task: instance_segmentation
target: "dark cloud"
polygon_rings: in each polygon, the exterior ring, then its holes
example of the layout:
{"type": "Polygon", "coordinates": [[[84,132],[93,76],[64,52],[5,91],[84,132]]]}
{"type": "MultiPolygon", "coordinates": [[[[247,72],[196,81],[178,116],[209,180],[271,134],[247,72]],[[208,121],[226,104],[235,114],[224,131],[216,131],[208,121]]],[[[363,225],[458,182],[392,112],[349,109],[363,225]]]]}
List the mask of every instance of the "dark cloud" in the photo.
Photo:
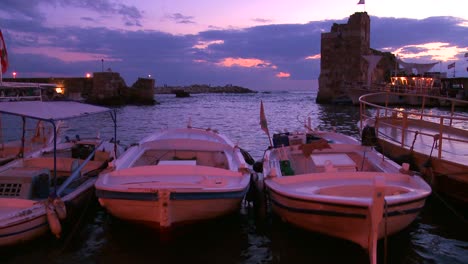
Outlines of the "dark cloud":
{"type": "MultiPolygon", "coordinates": [[[[141,26],[141,20],[143,17],[143,12],[138,9],[134,6],[117,3],[115,1],[107,0],[50,0],[39,3],[43,5],[59,6],[67,8],[68,7],[82,8],[83,9],[92,11],[102,15],[116,15],[120,16],[124,24],[128,26],[141,26]]],[[[19,0],[19,2],[27,2],[28,6],[32,2],[37,2],[39,1],[19,0]]],[[[34,10],[40,10],[37,8],[29,7],[34,10]]],[[[15,1],[13,0],[6,0],[9,1],[15,1]]],[[[35,5],[40,5],[36,3],[35,5]]],[[[27,7],[25,4],[24,7],[27,7]]]]}
{"type": "Polygon", "coordinates": [[[81,17],[80,19],[84,21],[93,22],[95,22],[95,19],[91,17],[81,17]]]}
{"type": "Polygon", "coordinates": [[[411,45],[422,44],[432,42],[446,42],[459,45],[463,47],[468,45],[468,27],[459,25],[463,20],[459,18],[451,17],[432,17],[420,20],[400,18],[385,18],[371,17],[371,44],[374,48],[391,47],[399,47],[403,45],[411,45]]]}
{"type": "Polygon", "coordinates": [[[1,5],[1,12],[2,12],[16,18],[30,20],[38,22],[43,22],[45,18],[44,14],[40,13],[39,5],[51,6],[72,7],[80,8],[96,12],[105,15],[120,15],[125,24],[141,26],[140,20],[143,18],[142,11],[138,10],[135,6],[132,6],[116,3],[110,0],[56,0],[42,1],[20,0],[2,0],[1,5]]]}
{"type": "Polygon", "coordinates": [[[45,17],[39,10],[39,5],[38,1],[22,0],[2,0],[1,3],[0,14],[2,13],[7,14],[12,17],[25,20],[44,21],[45,17]]]}
{"type": "Polygon", "coordinates": [[[173,14],[167,15],[168,18],[179,24],[193,24],[195,23],[193,19],[195,18],[192,16],[186,16],[179,13],[175,13],[173,14]]]}
{"type": "Polygon", "coordinates": [[[273,21],[269,19],[255,18],[251,20],[258,23],[268,24],[266,23],[270,23],[273,21]]]}
{"type": "MultiPolygon", "coordinates": [[[[259,57],[265,60],[265,57],[275,58],[291,58],[305,57],[314,54],[319,53],[320,47],[320,26],[310,23],[305,25],[294,24],[280,25],[272,25],[260,26],[239,30],[221,30],[201,32],[199,35],[203,40],[224,40],[224,45],[220,45],[212,46],[211,51],[214,51],[221,56],[226,56],[226,53],[240,53],[248,57],[259,57]]],[[[316,22],[320,25],[324,22],[316,22]]]]}
{"type": "MultiPolygon", "coordinates": [[[[320,40],[322,32],[329,32],[333,23],[343,23],[347,20],[331,20],[311,22],[306,24],[263,25],[237,30],[209,30],[191,35],[177,35],[151,30],[125,31],[100,27],[88,28],[75,27],[57,28],[49,28],[40,23],[40,14],[24,11],[23,16],[35,17],[35,22],[31,19],[0,19],[9,49],[10,66],[19,72],[19,76],[45,74],[52,76],[80,76],[86,72],[101,71],[101,59],[104,59],[105,67],[121,73],[129,85],[139,77],[144,77],[150,74],[155,77],[158,85],[176,85],[202,83],[217,85],[232,84],[241,85],[255,89],[264,89],[276,79],[275,75],[280,72],[291,74],[288,81],[317,79],[320,72],[320,60],[304,59],[320,53],[320,40]],[[59,48],[69,52],[95,54],[95,60],[76,62],[65,62],[46,54],[39,55],[14,53],[14,48],[34,48],[45,44],[52,48],[59,48]],[[221,67],[215,64],[228,57],[235,58],[253,58],[265,61],[264,67],[251,68],[235,67],[221,67]],[[196,49],[195,45],[221,39],[222,43],[210,45],[205,49],[196,49]],[[276,65],[276,69],[268,65],[276,65]]],[[[459,26],[461,19],[450,17],[434,17],[421,20],[371,17],[371,47],[378,50],[388,47],[399,48],[404,46],[436,42],[446,42],[453,46],[467,47],[468,27],[459,26]]],[[[170,17],[176,21],[192,21],[193,17],[173,13],[170,17]]],[[[15,12],[21,13],[24,7],[21,1],[13,1],[18,8],[15,12]]],[[[104,6],[109,1],[98,1],[93,7],[104,6]]],[[[140,13],[136,12],[125,16],[137,18],[140,13]]],[[[118,6],[112,5],[113,10],[121,10],[118,6]]],[[[418,53],[420,48],[408,48],[418,53]]],[[[76,1],[61,1],[69,4],[76,1]]]]}

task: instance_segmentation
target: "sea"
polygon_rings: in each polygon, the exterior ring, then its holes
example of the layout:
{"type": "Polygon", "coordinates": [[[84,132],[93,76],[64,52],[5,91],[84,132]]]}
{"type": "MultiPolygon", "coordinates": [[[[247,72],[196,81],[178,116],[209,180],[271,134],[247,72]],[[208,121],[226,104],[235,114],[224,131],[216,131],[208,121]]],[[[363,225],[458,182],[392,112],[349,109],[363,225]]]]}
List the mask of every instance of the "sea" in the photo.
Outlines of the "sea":
{"type": "MultiPolygon", "coordinates": [[[[282,221],[262,204],[244,203],[240,210],[234,214],[216,220],[185,226],[165,233],[122,221],[111,216],[95,201],[91,201],[73,226],[67,226],[61,239],[48,235],[16,247],[0,248],[0,263],[112,263],[151,263],[258,264],[262,263],[367,264],[369,260],[366,251],[354,243],[302,230],[282,221]]],[[[263,104],[270,133],[302,130],[309,121],[313,128],[324,130],[335,130],[359,139],[358,123],[359,119],[359,106],[315,104],[316,91],[272,91],[246,94],[194,94],[186,98],[177,98],[173,95],[154,95],[159,104],[152,106],[126,106],[114,108],[117,116],[117,138],[122,146],[128,146],[161,129],[190,126],[216,130],[227,136],[236,144],[249,152],[255,160],[260,160],[269,143],[269,138],[259,125],[260,102],[263,104]]],[[[399,233],[378,241],[378,263],[403,264],[429,263],[468,264],[468,223],[467,210],[434,193],[427,201],[425,208],[412,224],[399,233]]],[[[101,138],[114,137],[114,129],[109,114],[104,114],[66,121],[67,133],[70,137],[100,134],[101,138]]]]}

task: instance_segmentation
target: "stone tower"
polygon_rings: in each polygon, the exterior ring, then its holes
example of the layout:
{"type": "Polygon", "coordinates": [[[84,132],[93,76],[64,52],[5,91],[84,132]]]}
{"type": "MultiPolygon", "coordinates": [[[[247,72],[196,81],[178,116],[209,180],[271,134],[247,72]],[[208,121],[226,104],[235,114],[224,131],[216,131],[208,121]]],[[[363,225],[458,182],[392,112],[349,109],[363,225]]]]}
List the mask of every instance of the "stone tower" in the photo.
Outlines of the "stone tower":
{"type": "Polygon", "coordinates": [[[319,103],[330,103],[339,96],[346,95],[345,87],[347,83],[354,83],[365,82],[367,77],[367,63],[362,56],[371,54],[370,43],[370,19],[367,12],[357,12],[350,16],[347,24],[333,24],[330,32],[321,34],[321,70],[319,78],[319,89],[316,101],[319,103]]]}

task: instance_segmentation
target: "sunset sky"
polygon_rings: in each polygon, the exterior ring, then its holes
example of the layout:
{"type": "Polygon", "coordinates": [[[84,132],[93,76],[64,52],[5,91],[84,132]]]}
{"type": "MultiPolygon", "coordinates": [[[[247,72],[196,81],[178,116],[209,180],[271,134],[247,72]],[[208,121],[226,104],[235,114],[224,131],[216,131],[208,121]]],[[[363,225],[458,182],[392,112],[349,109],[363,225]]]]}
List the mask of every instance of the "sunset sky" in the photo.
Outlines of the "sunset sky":
{"type": "Polygon", "coordinates": [[[356,12],[366,11],[371,17],[371,47],[378,50],[392,52],[407,62],[439,62],[432,71],[447,71],[449,76],[453,76],[453,69],[448,70],[446,65],[456,62],[455,75],[467,77],[468,58],[464,57],[468,49],[468,0],[366,0],[366,5],[357,5],[358,0],[332,0],[322,1],[300,0],[277,1],[273,0],[248,0],[226,1],[204,0],[143,0],[135,1],[113,0],[2,0],[0,12],[0,27],[5,38],[10,66],[4,77],[11,77],[15,71],[18,77],[57,77],[61,76],[78,77],[90,73],[110,69],[120,73],[129,86],[139,77],[155,77],[158,86],[200,84],[222,85],[229,84],[238,85],[257,90],[286,89],[314,89],[320,72],[320,33],[329,32],[333,23],[346,23],[349,16],[356,12]]]}

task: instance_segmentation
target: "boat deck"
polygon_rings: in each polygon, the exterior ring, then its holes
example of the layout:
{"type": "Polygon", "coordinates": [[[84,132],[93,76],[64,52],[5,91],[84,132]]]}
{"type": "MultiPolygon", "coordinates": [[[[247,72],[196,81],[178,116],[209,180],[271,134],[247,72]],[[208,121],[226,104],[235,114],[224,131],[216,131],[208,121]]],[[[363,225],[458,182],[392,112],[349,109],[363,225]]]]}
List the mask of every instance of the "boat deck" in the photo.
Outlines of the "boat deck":
{"type": "MultiPolygon", "coordinates": [[[[428,155],[432,152],[432,157],[438,157],[439,149],[439,140],[435,140],[434,135],[440,134],[439,127],[420,126],[416,123],[409,122],[406,129],[402,130],[400,125],[393,126],[389,123],[385,123],[381,122],[378,128],[378,136],[383,137],[387,140],[391,140],[395,144],[399,145],[403,140],[404,147],[409,150],[412,145],[414,151],[428,155]],[[418,133],[415,140],[415,131],[419,132],[418,133]]],[[[449,130],[444,130],[442,136],[442,149],[440,150],[441,158],[450,161],[468,166],[468,131],[465,133],[453,133],[449,130]]]]}

